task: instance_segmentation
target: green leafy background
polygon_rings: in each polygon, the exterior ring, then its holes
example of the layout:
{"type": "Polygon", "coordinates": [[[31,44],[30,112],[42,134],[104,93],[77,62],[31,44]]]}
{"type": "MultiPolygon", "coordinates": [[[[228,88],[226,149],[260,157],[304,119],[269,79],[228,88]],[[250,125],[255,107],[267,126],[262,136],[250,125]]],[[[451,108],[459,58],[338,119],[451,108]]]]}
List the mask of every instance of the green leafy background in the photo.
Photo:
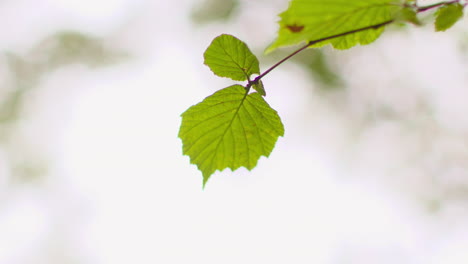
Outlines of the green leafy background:
{"type": "Polygon", "coordinates": [[[264,99],[280,114],[286,130],[268,159],[261,158],[254,170],[240,169],[233,173],[229,169],[213,176],[203,191],[201,173],[182,152],[182,142],[177,136],[181,122],[180,114],[220,89],[239,82],[217,77],[203,64],[203,53],[213,38],[224,33],[233,34],[245,41],[261,62],[262,72],[291,51],[287,47],[263,57],[262,52],[275,37],[277,14],[287,8],[287,1],[244,0],[226,21],[200,25],[191,23],[189,15],[206,1],[119,0],[115,1],[23,1],[0,1],[2,32],[0,64],[1,85],[0,208],[0,264],[175,263],[317,263],[321,264],[354,263],[454,264],[467,263],[466,253],[468,152],[466,146],[468,131],[467,55],[466,16],[445,32],[434,33],[434,12],[422,13],[424,27],[388,27],[383,38],[367,46],[343,51],[332,50],[331,45],[322,50],[325,62],[344,85],[339,89],[327,89],[326,80],[317,80],[306,65],[314,62],[314,56],[286,63],[263,80],[267,94],[264,99]]]}

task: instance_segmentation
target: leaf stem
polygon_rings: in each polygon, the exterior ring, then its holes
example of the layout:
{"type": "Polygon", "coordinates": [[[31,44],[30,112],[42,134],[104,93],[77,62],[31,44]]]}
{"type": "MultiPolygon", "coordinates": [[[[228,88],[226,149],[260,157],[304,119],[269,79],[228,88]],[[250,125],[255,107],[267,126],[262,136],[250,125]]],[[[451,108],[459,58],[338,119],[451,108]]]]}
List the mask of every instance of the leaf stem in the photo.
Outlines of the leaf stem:
{"type": "Polygon", "coordinates": [[[306,49],[310,46],[308,42],[307,45],[306,45],[295,51],[278,62],[274,65],[258,76],[252,81],[249,81],[248,86],[249,87],[257,83],[270,72],[297,54],[306,49]]]}
{"type": "Polygon", "coordinates": [[[372,29],[377,29],[392,23],[394,21],[393,19],[381,23],[353,30],[338,34],[326,37],[317,40],[309,41],[308,43],[292,53],[281,60],[274,65],[258,76],[252,81],[249,81],[247,87],[249,87],[259,82],[259,81],[273,70],[297,54],[315,44],[332,39],[367,30],[372,29]]]}
{"type": "Polygon", "coordinates": [[[445,5],[454,4],[454,3],[458,3],[461,1],[459,0],[452,0],[454,1],[442,2],[436,3],[431,5],[422,7],[418,7],[416,11],[418,13],[422,12],[435,8],[445,5]]]}

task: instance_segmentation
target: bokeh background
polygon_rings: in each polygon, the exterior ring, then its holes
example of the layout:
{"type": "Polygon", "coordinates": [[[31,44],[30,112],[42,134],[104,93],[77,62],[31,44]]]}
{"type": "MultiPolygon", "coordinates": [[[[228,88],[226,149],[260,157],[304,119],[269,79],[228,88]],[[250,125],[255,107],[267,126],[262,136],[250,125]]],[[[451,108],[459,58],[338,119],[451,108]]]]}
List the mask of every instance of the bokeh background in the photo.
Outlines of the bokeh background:
{"type": "Polygon", "coordinates": [[[273,72],[264,80],[268,102],[280,113],[286,129],[285,138],[280,138],[270,158],[262,158],[255,170],[226,171],[214,174],[203,191],[201,174],[181,152],[181,142],[177,137],[181,112],[215,91],[231,84],[229,80],[215,77],[203,63],[202,54],[213,38],[222,33],[232,34],[245,41],[260,58],[263,70],[293,50],[287,48],[263,57],[263,51],[275,37],[277,14],[287,8],[287,0],[99,0],[2,0],[0,7],[0,264],[236,263],[312,263],[335,264],[399,263],[403,264],[468,263],[468,66],[468,32],[466,18],[446,33],[435,33],[430,23],[433,14],[424,15],[428,25],[421,27],[391,26],[378,41],[368,46],[339,51],[328,48],[306,51],[273,72]]]}

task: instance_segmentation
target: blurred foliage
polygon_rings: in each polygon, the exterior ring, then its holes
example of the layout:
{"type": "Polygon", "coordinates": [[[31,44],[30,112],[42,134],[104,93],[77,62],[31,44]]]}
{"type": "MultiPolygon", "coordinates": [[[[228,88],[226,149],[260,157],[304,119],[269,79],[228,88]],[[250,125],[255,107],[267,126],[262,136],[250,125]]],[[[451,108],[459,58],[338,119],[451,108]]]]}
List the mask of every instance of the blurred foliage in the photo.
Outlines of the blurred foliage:
{"type": "Polygon", "coordinates": [[[13,176],[10,180],[10,182],[17,183],[36,183],[40,182],[41,178],[48,172],[47,165],[46,161],[37,160],[37,158],[32,158],[24,161],[23,162],[17,161],[15,165],[12,169],[11,174],[13,176]]]}
{"type": "Polygon", "coordinates": [[[343,79],[339,76],[335,69],[330,65],[329,60],[326,53],[323,49],[309,49],[304,51],[301,55],[294,58],[295,61],[303,65],[308,69],[314,80],[318,81],[322,85],[319,87],[323,90],[337,89],[344,88],[344,83],[343,79]]]}
{"type": "Polygon", "coordinates": [[[22,56],[12,53],[5,53],[4,58],[8,68],[11,81],[10,87],[2,87],[7,91],[5,96],[0,102],[0,124],[3,123],[13,121],[18,118],[18,114],[23,100],[24,94],[30,89],[35,87],[44,75],[60,67],[76,63],[81,63],[93,67],[105,66],[116,62],[125,57],[123,53],[112,50],[105,46],[102,40],[76,32],[61,32],[45,39],[35,46],[26,54],[22,56]]]}
{"type": "Polygon", "coordinates": [[[220,21],[224,21],[230,19],[233,15],[237,9],[239,5],[239,0],[204,0],[202,4],[197,3],[196,7],[192,10],[191,18],[194,23],[201,24],[220,21]]]}
{"type": "Polygon", "coordinates": [[[78,62],[83,63],[89,66],[104,66],[118,61],[117,59],[122,58],[123,54],[119,52],[111,50],[105,46],[103,40],[76,32],[61,32],[45,40],[38,46],[34,49],[33,53],[40,52],[44,54],[42,63],[47,65],[50,70],[64,65],[78,62]]]}
{"type": "Polygon", "coordinates": [[[10,80],[9,87],[3,87],[4,90],[6,88],[5,96],[2,100],[0,106],[0,125],[3,123],[9,123],[15,121],[19,116],[20,110],[25,92],[35,85],[38,82],[41,72],[37,64],[27,62],[19,56],[12,53],[6,53],[5,55],[6,65],[9,69],[10,80]]]}
{"type": "Polygon", "coordinates": [[[37,179],[47,171],[42,158],[27,154],[17,155],[24,146],[18,146],[17,142],[22,142],[20,134],[17,130],[17,122],[25,113],[26,98],[29,92],[36,87],[47,74],[61,67],[77,63],[84,64],[90,67],[99,67],[114,64],[127,56],[123,53],[105,45],[105,40],[83,34],[79,32],[65,31],[49,36],[35,45],[25,54],[20,55],[12,52],[4,52],[0,58],[0,62],[4,65],[5,71],[4,76],[7,81],[3,82],[0,88],[0,149],[6,153],[6,159],[9,163],[10,173],[14,178],[14,182],[31,182],[32,179],[37,179]]]}
{"type": "Polygon", "coordinates": [[[458,44],[459,42],[459,48],[461,52],[465,57],[468,56],[468,32],[464,32],[460,34],[458,44]]]}

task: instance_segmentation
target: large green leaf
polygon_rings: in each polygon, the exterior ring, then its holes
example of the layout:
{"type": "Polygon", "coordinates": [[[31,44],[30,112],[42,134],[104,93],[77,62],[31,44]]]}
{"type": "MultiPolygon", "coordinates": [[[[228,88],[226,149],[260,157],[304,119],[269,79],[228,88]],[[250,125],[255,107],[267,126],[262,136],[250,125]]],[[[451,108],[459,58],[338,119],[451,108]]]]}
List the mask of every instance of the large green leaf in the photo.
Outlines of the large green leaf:
{"type": "Polygon", "coordinates": [[[245,43],[231,35],[224,34],[215,38],[207,49],[204,54],[204,63],[217,75],[221,77],[227,77],[239,81],[246,81],[253,74],[260,74],[259,62],[255,55],[251,52],[245,43]]]}
{"type": "Polygon", "coordinates": [[[463,12],[464,6],[459,3],[456,3],[452,4],[446,5],[438,9],[436,13],[436,18],[435,25],[436,31],[444,31],[450,28],[451,27],[459,20],[463,17],[463,12]]]}
{"type": "MultiPolygon", "coordinates": [[[[276,41],[268,47],[266,52],[270,52],[279,47],[317,40],[338,35],[360,29],[370,27],[384,23],[393,21],[398,11],[402,9],[401,1],[393,0],[292,0],[287,10],[280,15],[281,19],[279,23],[280,27],[276,41]]],[[[358,44],[368,44],[376,40],[385,28],[381,26],[335,38],[318,44],[319,45],[330,43],[336,48],[341,49],[346,49],[354,46],[358,44]]]]}
{"type": "Polygon", "coordinates": [[[259,93],[248,93],[242,85],[234,85],[221,90],[206,98],[200,103],[191,107],[182,114],[182,122],[179,133],[183,146],[183,154],[189,156],[192,164],[196,164],[203,175],[203,185],[205,185],[211,175],[217,170],[223,171],[226,167],[235,170],[243,166],[250,170],[256,166],[258,159],[262,156],[268,157],[273,149],[278,138],[284,134],[284,127],[276,111],[270,107],[259,93]]]}

